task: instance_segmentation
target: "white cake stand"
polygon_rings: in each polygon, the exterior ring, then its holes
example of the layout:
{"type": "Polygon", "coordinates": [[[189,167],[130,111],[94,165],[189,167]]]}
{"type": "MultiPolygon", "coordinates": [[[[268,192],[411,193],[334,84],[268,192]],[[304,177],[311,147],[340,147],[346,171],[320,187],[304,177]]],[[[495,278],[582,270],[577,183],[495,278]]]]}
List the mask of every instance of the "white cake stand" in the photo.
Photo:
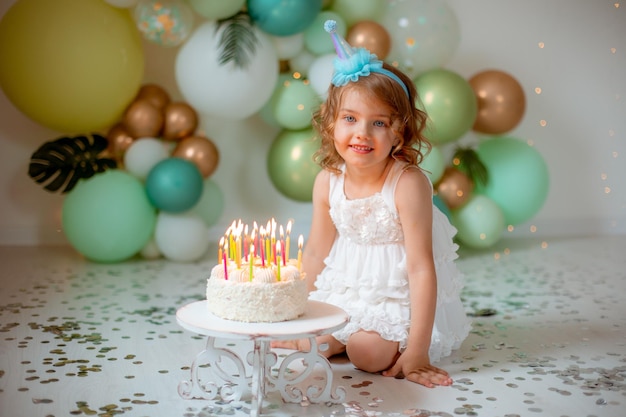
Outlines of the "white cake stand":
{"type": "Polygon", "coordinates": [[[190,381],[181,381],[178,390],[180,396],[186,399],[194,398],[213,399],[219,397],[226,401],[240,401],[244,393],[251,391],[251,416],[260,416],[263,400],[267,392],[278,391],[286,402],[300,403],[305,399],[313,403],[341,403],[345,398],[345,388],[337,387],[334,393],[331,392],[333,377],[329,361],[320,353],[326,346],[317,347],[316,336],[328,334],[345,326],[348,320],[347,312],[330,304],[308,300],[304,315],[294,320],[275,323],[247,323],[221,319],[210,313],[205,300],[191,303],[180,308],[176,314],[178,324],[189,331],[208,336],[206,349],[198,354],[192,364],[190,381]],[[277,375],[272,375],[271,367],[277,363],[277,355],[270,351],[270,342],[276,340],[288,340],[308,338],[312,349],[308,352],[297,351],[286,356],[279,367],[277,375]],[[243,359],[230,349],[215,346],[215,338],[254,341],[254,347],[246,356],[246,362],[252,366],[252,374],[247,376],[243,359]],[[321,368],[326,378],[316,379],[315,384],[307,385],[305,394],[300,387],[316,368],[321,368]],[[287,367],[295,361],[301,361],[305,369],[298,373],[287,367]],[[200,366],[209,376],[210,381],[201,381],[199,376],[200,366]]]}

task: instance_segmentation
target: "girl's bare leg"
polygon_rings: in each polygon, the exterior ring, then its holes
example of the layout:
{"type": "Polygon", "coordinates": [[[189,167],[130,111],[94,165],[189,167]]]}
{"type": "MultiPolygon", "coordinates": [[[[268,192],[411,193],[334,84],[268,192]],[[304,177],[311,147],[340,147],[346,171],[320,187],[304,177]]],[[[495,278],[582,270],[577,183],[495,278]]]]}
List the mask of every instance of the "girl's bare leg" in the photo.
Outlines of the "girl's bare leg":
{"type": "Polygon", "coordinates": [[[374,373],[386,370],[394,364],[399,354],[398,350],[399,346],[398,342],[393,342],[383,339],[378,333],[369,331],[358,331],[350,336],[346,348],[346,352],[350,360],[355,367],[364,371],[374,373]]]}
{"type": "MultiPolygon", "coordinates": [[[[346,346],[338,341],[330,335],[316,336],[316,340],[320,354],[327,358],[345,352],[346,346]],[[322,351],[323,345],[327,345],[328,349],[322,351]]],[[[271,348],[278,348],[291,349],[306,352],[310,351],[311,347],[310,339],[296,339],[298,340],[275,341],[271,342],[271,348]]]]}

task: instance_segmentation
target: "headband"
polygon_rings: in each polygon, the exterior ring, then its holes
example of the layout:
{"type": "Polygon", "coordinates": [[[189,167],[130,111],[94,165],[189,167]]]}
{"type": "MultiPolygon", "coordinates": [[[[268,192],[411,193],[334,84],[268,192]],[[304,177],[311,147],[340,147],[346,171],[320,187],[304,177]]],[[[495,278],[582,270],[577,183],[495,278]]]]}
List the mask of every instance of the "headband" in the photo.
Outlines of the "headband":
{"type": "Polygon", "coordinates": [[[334,72],[332,80],[332,84],[338,87],[344,86],[350,82],[355,82],[362,76],[367,76],[374,72],[382,74],[397,82],[402,87],[408,98],[409,92],[407,86],[397,75],[383,67],[383,61],[379,60],[376,55],[371,53],[366,48],[353,48],[336,32],[337,24],[335,20],[327,20],[324,24],[325,31],[329,33],[333,42],[337,55],[334,61],[334,72]]]}

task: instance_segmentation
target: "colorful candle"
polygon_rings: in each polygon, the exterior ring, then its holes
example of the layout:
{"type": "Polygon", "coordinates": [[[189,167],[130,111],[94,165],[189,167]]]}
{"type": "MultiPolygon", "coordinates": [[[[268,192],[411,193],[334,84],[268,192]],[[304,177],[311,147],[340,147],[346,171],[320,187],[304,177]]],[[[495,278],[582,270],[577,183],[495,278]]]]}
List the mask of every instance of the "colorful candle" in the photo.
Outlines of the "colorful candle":
{"type": "Polygon", "coordinates": [[[303,241],[303,237],[304,236],[300,235],[298,241],[298,248],[297,261],[297,265],[298,271],[301,271],[302,253],[303,241]]]}
{"type": "Polygon", "coordinates": [[[228,243],[224,243],[223,259],[224,269],[224,276],[225,280],[228,280],[228,266],[226,253],[228,249],[228,243]]]}
{"type": "Polygon", "coordinates": [[[218,249],[218,260],[217,262],[218,264],[222,262],[222,258],[224,242],[224,237],[222,237],[219,242],[218,249]]]}
{"type": "Polygon", "coordinates": [[[287,222],[286,231],[286,239],[285,241],[286,245],[285,249],[284,256],[286,259],[290,259],[290,235],[292,226],[292,222],[291,220],[287,222]]]}
{"type": "Polygon", "coordinates": [[[261,225],[259,232],[260,238],[260,242],[261,244],[259,245],[261,262],[262,263],[262,267],[265,267],[265,257],[264,240],[264,236],[265,234],[264,229],[261,225]]]}
{"type": "Polygon", "coordinates": [[[277,277],[277,281],[279,281],[281,280],[280,273],[281,253],[280,243],[277,243],[276,246],[276,255],[277,277]]]}
{"type": "Polygon", "coordinates": [[[253,280],[254,270],[253,272],[254,265],[255,249],[254,244],[250,244],[249,260],[250,280],[251,281],[253,280]]]}

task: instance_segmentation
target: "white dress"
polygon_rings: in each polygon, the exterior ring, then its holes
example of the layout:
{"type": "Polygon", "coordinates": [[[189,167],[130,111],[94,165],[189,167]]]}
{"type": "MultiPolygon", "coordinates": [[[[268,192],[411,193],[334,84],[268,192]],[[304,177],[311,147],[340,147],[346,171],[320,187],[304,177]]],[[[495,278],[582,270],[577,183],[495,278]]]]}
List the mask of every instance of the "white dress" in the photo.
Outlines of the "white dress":
{"type": "MultiPolygon", "coordinates": [[[[388,174],[381,191],[363,199],[347,200],[344,191],[344,175],[331,174],[329,199],[330,205],[330,214],[338,233],[329,254],[325,260],[325,267],[316,279],[316,290],[310,293],[310,299],[329,303],[343,308],[350,316],[349,324],[332,335],[345,345],[351,334],[359,330],[374,331],[380,334],[384,339],[398,342],[402,351],[406,346],[410,324],[410,301],[403,233],[394,200],[394,193],[399,177],[408,166],[405,162],[395,162],[388,174]]],[[[441,211],[433,204],[433,249],[438,287],[437,304],[429,354],[431,362],[437,361],[459,347],[468,334],[471,326],[460,299],[462,276],[455,264],[458,246],[452,240],[456,230],[441,211]]]]}

